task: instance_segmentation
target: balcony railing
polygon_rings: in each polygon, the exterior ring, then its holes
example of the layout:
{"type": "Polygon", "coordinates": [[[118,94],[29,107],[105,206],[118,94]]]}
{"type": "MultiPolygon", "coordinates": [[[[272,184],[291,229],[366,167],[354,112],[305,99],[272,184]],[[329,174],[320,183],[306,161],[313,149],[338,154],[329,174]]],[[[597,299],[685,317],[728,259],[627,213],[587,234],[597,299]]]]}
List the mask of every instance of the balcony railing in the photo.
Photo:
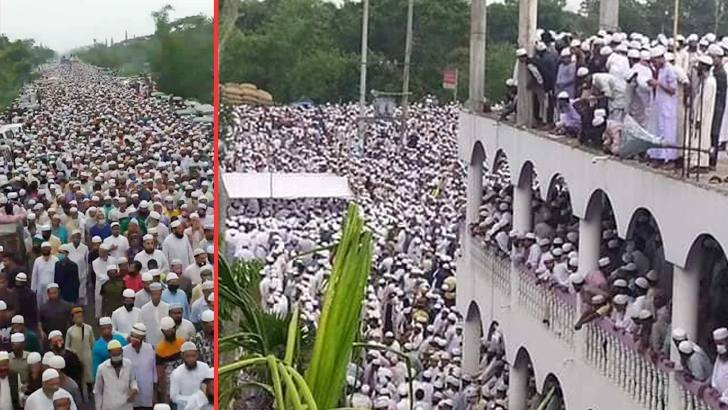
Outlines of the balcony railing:
{"type": "MultiPolygon", "coordinates": [[[[666,410],[670,375],[675,372],[675,379],[680,386],[682,403],[681,408],[685,410],[728,410],[728,406],[721,404],[715,391],[703,382],[688,380],[681,371],[674,370],[672,362],[656,353],[646,354],[631,335],[615,328],[609,319],[602,318],[584,326],[581,331],[586,332],[586,345],[583,350],[584,360],[605,377],[624,391],[646,410],[666,410]]],[[[517,296],[518,305],[538,322],[544,324],[554,336],[571,349],[575,348],[575,325],[578,319],[577,300],[574,295],[544,283],[539,283],[532,272],[520,266],[513,266],[507,256],[483,245],[481,241],[473,240],[477,252],[484,263],[486,274],[491,275],[496,288],[510,296],[510,273],[518,275],[517,296]]]]}

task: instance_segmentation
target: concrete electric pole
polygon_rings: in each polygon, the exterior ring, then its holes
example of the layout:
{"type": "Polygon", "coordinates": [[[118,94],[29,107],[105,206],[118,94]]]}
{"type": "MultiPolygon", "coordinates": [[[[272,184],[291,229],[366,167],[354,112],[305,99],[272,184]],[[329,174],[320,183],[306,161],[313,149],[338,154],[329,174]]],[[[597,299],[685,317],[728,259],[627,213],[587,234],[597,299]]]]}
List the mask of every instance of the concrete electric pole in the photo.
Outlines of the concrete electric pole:
{"type": "Polygon", "coordinates": [[[413,12],[414,0],[408,0],[408,8],[406,32],[405,59],[404,60],[403,85],[402,106],[402,134],[403,144],[405,143],[409,105],[409,93],[410,71],[410,67],[412,48],[413,24],[413,12]]]}

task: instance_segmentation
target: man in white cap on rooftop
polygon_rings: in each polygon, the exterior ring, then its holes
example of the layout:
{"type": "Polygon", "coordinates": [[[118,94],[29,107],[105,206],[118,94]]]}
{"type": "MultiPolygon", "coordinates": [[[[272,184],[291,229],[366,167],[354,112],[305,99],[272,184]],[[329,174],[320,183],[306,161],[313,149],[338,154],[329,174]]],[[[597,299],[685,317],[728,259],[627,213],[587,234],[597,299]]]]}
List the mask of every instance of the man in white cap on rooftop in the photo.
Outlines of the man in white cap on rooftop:
{"type": "Polygon", "coordinates": [[[170,376],[170,398],[172,402],[176,404],[178,408],[182,409],[186,408],[187,403],[196,392],[200,390],[200,385],[207,377],[210,368],[206,363],[198,361],[198,354],[196,346],[190,342],[185,342],[181,348],[181,352],[184,363],[175,369],[170,376]]]}
{"type": "Polygon", "coordinates": [[[135,306],[135,294],[134,290],[126,288],[122,293],[123,301],[123,305],[114,311],[111,316],[113,331],[126,339],[134,324],[139,322],[139,317],[141,309],[135,306]]]}
{"type": "MultiPolygon", "coordinates": [[[[665,50],[661,45],[651,49],[651,61],[654,69],[657,73],[655,78],[648,80],[648,84],[654,91],[654,110],[652,114],[653,134],[661,137],[666,144],[677,145],[677,110],[678,106],[677,95],[678,84],[676,75],[671,65],[665,61],[665,50]]],[[[647,156],[656,161],[665,163],[676,160],[680,151],[673,149],[650,149],[647,156]]]]}
{"type": "Polygon", "coordinates": [[[705,170],[709,168],[711,159],[708,153],[711,148],[711,139],[706,137],[711,135],[712,130],[717,90],[717,82],[712,72],[714,61],[709,55],[700,55],[695,69],[691,88],[693,95],[691,108],[695,115],[690,126],[697,130],[692,135],[686,136],[686,145],[692,149],[700,149],[700,152],[687,152],[684,167],[694,171],[700,169],[705,170]]]}
{"type": "Polygon", "coordinates": [[[167,260],[180,259],[183,264],[183,269],[194,263],[194,256],[192,247],[190,242],[184,233],[184,227],[178,219],[170,224],[171,234],[164,240],[162,248],[164,254],[167,260]]]}
{"type": "Polygon", "coordinates": [[[138,384],[139,392],[134,401],[134,407],[150,408],[155,401],[157,378],[156,353],[153,346],[145,341],[146,335],[146,327],[141,323],[135,323],[129,335],[129,344],[123,347],[123,357],[131,361],[134,374],[138,384]]]}
{"type": "Polygon", "coordinates": [[[132,410],[139,389],[131,361],[123,356],[122,347],[121,343],[116,340],[112,340],[107,344],[108,356],[109,358],[99,365],[95,378],[94,395],[97,410],[132,410]]]}

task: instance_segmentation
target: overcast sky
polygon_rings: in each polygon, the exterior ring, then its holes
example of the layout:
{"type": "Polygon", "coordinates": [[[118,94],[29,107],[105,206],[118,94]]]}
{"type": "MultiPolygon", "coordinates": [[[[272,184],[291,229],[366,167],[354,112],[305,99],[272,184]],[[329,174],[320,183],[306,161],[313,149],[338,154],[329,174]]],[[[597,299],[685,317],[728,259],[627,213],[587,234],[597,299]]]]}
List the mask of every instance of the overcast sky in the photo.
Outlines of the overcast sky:
{"type": "Polygon", "coordinates": [[[176,9],[171,15],[173,19],[202,13],[209,16],[214,16],[214,0],[0,0],[0,32],[6,35],[13,40],[31,38],[61,53],[77,47],[92,44],[94,39],[102,43],[105,38],[122,41],[127,29],[129,37],[146,35],[154,33],[154,23],[150,13],[170,4],[176,9]]]}

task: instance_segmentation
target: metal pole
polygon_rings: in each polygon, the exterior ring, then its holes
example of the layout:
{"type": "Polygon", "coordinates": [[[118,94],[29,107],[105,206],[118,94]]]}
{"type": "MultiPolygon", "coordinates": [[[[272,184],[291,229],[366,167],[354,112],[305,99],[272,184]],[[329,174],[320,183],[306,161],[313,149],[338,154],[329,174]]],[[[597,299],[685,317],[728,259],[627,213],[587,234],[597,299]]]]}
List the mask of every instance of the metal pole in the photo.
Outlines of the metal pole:
{"type": "Polygon", "coordinates": [[[405,54],[403,78],[402,116],[402,136],[403,144],[405,143],[406,127],[408,117],[409,99],[410,65],[412,48],[413,12],[414,0],[408,0],[408,12],[407,16],[406,39],[405,54]]]}
{"type": "Polygon", "coordinates": [[[368,42],[369,3],[369,0],[363,0],[363,14],[362,29],[361,52],[360,82],[360,97],[359,101],[360,109],[360,117],[363,117],[365,113],[366,95],[367,64],[368,42]]]}
{"type": "Polygon", "coordinates": [[[673,31],[673,38],[677,38],[678,32],[679,11],[679,0],[675,0],[674,3],[674,10],[673,31]]]}

